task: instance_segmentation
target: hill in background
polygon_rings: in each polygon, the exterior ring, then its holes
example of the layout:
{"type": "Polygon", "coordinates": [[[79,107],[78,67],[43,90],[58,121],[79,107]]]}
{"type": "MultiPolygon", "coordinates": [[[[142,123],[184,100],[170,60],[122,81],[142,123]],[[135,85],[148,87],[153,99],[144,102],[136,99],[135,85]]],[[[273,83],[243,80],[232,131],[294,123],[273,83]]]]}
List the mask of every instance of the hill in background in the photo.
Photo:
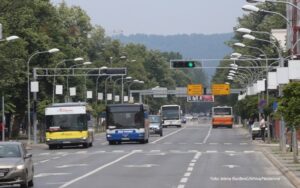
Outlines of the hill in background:
{"type": "MultiPolygon", "coordinates": [[[[209,35],[199,34],[194,34],[186,35],[188,34],[174,35],[154,35],[138,34],[126,36],[124,35],[115,35],[111,38],[117,39],[126,44],[129,43],[137,43],[145,45],[147,48],[159,50],[168,52],[172,51],[182,53],[183,58],[190,59],[221,59],[227,54],[231,53],[231,49],[223,43],[230,40],[233,36],[233,33],[225,33],[223,34],[213,34],[209,35]]],[[[206,66],[214,67],[219,65],[219,61],[207,61],[203,63],[206,66]]],[[[206,69],[205,72],[210,80],[216,69],[206,69]]]]}

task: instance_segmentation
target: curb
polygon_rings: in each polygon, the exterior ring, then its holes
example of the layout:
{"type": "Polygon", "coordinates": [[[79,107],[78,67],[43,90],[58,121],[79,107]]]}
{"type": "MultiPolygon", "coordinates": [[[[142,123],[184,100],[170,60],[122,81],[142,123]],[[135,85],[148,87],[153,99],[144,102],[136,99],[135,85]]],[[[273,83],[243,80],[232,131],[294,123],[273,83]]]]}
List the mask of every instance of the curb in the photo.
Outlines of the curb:
{"type": "Polygon", "coordinates": [[[274,166],[278,168],[285,177],[297,188],[300,188],[300,179],[290,170],[286,167],[273,156],[265,149],[261,149],[263,153],[269,161],[271,161],[274,166]]]}

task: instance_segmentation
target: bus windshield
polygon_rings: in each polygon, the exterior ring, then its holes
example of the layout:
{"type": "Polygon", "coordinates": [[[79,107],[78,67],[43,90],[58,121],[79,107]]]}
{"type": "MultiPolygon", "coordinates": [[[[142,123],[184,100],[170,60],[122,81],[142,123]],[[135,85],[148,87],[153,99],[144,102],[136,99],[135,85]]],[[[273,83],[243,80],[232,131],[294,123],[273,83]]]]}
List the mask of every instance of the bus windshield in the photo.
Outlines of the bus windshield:
{"type": "Polygon", "coordinates": [[[48,131],[72,131],[85,130],[87,129],[86,116],[85,114],[71,114],[67,115],[56,115],[46,116],[46,126],[48,131]]]}
{"type": "Polygon", "coordinates": [[[118,129],[134,128],[143,128],[144,126],[144,112],[138,107],[132,107],[134,108],[129,107],[123,108],[125,107],[116,107],[114,108],[110,108],[110,110],[108,113],[108,119],[107,126],[111,127],[112,126],[118,129]]]}
{"type": "Polygon", "coordinates": [[[216,115],[232,115],[231,108],[214,108],[213,110],[213,114],[216,115]]]}
{"type": "Polygon", "coordinates": [[[167,119],[179,119],[180,117],[180,112],[178,107],[163,107],[162,110],[162,116],[164,120],[167,119]]]}

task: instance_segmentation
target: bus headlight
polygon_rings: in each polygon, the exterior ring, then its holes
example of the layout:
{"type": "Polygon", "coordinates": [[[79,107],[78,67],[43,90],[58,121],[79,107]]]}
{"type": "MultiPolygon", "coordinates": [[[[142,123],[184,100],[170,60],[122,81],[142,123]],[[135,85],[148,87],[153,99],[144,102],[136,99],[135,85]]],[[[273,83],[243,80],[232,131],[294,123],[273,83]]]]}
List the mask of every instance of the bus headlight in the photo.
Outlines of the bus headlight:
{"type": "Polygon", "coordinates": [[[82,137],[83,141],[84,140],[88,139],[86,137],[82,137]]]}

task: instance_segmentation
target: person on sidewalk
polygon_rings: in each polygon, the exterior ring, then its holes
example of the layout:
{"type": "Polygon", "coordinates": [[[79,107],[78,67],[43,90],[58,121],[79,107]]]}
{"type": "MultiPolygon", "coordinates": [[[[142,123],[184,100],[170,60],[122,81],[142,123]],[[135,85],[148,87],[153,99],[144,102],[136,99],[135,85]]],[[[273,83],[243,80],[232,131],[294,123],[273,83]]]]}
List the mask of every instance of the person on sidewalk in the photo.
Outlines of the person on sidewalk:
{"type": "Polygon", "coordinates": [[[261,115],[260,123],[261,135],[263,141],[265,142],[265,133],[266,123],[264,117],[264,115],[261,115]]]}

